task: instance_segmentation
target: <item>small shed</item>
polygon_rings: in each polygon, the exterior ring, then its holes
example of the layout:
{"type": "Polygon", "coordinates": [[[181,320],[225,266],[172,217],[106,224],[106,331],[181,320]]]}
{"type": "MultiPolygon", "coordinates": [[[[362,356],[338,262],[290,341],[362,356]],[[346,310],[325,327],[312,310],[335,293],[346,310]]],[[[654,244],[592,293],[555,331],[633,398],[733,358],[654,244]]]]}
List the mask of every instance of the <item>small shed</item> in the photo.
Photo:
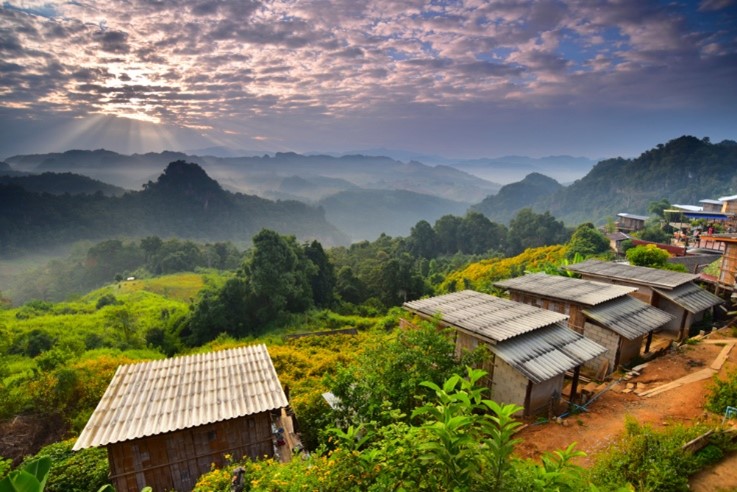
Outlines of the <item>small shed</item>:
{"type": "Polygon", "coordinates": [[[718,199],[722,204],[722,213],[728,214],[732,214],[737,213],[737,195],[733,195],[731,196],[725,196],[718,199]]]}
{"type": "Polygon", "coordinates": [[[605,352],[605,348],[575,332],[565,325],[566,315],[497,297],[468,290],[404,303],[405,309],[425,319],[439,320],[441,324],[456,329],[456,349],[459,354],[463,349],[472,350],[481,345],[486,345],[491,353],[491,359],[485,367],[489,374],[487,380],[491,390],[491,396],[495,401],[521,405],[525,416],[546,414],[559,403],[566,371],[574,370],[574,380],[570,398],[575,397],[579,371],[582,365],[605,352]]]}
{"type": "Polygon", "coordinates": [[[720,200],[708,199],[703,199],[698,202],[702,205],[703,212],[721,212],[723,204],[720,200]]]}
{"type": "Polygon", "coordinates": [[[698,275],[613,262],[608,262],[597,260],[586,260],[588,261],[567,266],[568,270],[582,275],[583,279],[638,288],[630,295],[664,311],[672,315],[673,319],[662,329],[679,340],[687,338],[694,323],[702,320],[705,312],[715,306],[724,302],[721,298],[700,287],[693,282],[698,275]]]}
{"type": "Polygon", "coordinates": [[[637,288],[566,277],[535,273],[495,283],[496,286],[508,290],[512,300],[569,315],[568,326],[575,331],[605,347],[607,352],[595,359],[584,364],[584,368],[596,374],[608,374],[621,365],[626,364],[640,355],[644,337],[648,336],[645,351],[648,351],[653,332],[673,320],[671,315],[627,295],[637,290],[637,288]]]}
{"type": "Polygon", "coordinates": [[[627,213],[618,213],[617,218],[616,225],[618,230],[625,233],[639,230],[645,228],[645,222],[650,217],[645,216],[627,213]]]}
{"type": "Polygon", "coordinates": [[[265,345],[256,345],[220,351],[120,366],[73,448],[77,450],[101,446],[107,447],[111,481],[117,491],[140,491],[145,485],[157,490],[192,490],[199,476],[211,469],[211,464],[224,465],[226,453],[237,459],[246,456],[255,458],[273,455],[272,413],[286,407],[288,403],[265,345]]]}
{"type": "Polygon", "coordinates": [[[610,243],[610,247],[613,251],[619,255],[624,254],[624,250],[623,245],[624,241],[629,240],[630,236],[622,232],[616,231],[618,232],[609,233],[605,234],[610,243]]]}

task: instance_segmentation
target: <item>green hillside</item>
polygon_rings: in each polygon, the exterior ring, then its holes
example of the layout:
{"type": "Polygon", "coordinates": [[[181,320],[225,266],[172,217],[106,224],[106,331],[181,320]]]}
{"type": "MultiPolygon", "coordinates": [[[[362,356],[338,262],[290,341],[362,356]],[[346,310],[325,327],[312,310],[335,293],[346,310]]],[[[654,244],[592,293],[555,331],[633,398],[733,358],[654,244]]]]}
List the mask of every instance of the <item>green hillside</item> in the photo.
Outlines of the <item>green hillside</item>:
{"type": "Polygon", "coordinates": [[[648,203],[665,198],[671,203],[696,204],[702,199],[712,199],[737,193],[737,142],[727,140],[716,144],[710,142],[708,138],[700,139],[690,136],[682,136],[643,153],[635,159],[618,158],[601,161],[586,176],[567,187],[535,203],[534,208],[541,211],[549,210],[553,215],[569,224],[576,224],[588,221],[601,222],[621,212],[647,214],[648,203]]]}

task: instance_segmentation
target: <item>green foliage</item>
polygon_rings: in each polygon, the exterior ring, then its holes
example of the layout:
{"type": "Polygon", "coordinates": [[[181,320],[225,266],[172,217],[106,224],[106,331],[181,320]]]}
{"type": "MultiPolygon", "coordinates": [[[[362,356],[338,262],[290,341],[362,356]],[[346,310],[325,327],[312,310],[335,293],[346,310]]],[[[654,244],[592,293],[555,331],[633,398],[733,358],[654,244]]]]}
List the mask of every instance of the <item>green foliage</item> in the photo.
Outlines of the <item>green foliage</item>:
{"type": "Polygon", "coordinates": [[[340,367],[334,375],[329,375],[326,382],[332,391],[342,402],[337,412],[339,420],[346,422],[380,422],[382,418],[387,416],[386,408],[399,410],[402,415],[409,416],[415,408],[424,403],[432,394],[422,382],[439,384],[467,365],[479,363],[486,354],[481,350],[471,353],[464,353],[460,360],[456,360],[454,340],[449,330],[439,330],[430,323],[422,322],[418,329],[401,329],[393,340],[378,339],[377,344],[366,349],[351,365],[340,367]]]}
{"type": "Polygon", "coordinates": [[[567,242],[570,237],[570,233],[561,221],[557,221],[549,212],[538,214],[534,212],[530,208],[526,208],[519,211],[515,217],[510,222],[508,240],[508,253],[513,256],[522,253],[525,249],[558,244],[563,244],[567,242]]]}
{"type": "Polygon", "coordinates": [[[670,256],[668,252],[651,244],[634,247],[626,251],[626,256],[628,261],[633,265],[657,268],[663,268],[670,256]]]}
{"type": "Polygon", "coordinates": [[[76,439],[71,439],[49,445],[41,449],[32,459],[50,459],[51,465],[46,485],[46,492],[86,492],[97,490],[109,482],[108,477],[109,472],[106,449],[102,448],[94,448],[73,452],[72,448],[76,439]]]}
{"type": "Polygon", "coordinates": [[[346,426],[345,430],[335,429],[331,431],[332,451],[319,450],[310,456],[283,464],[270,460],[235,464],[224,470],[215,470],[200,477],[194,491],[228,491],[229,478],[235,465],[244,467],[251,491],[286,491],[315,490],[359,492],[408,491],[451,491],[478,492],[491,490],[508,491],[589,491],[589,485],[581,469],[571,464],[572,458],[582,455],[571,448],[544,456],[542,465],[513,458],[512,453],[515,442],[513,434],[520,424],[512,417],[521,408],[513,405],[500,405],[483,397],[486,390],[477,384],[484,375],[483,371],[468,369],[466,378],[455,375],[440,384],[428,382],[422,385],[432,393],[430,400],[415,410],[413,419],[408,419],[397,410],[386,410],[381,419],[385,425],[373,423],[346,426]]]}
{"type": "Polygon", "coordinates": [[[584,223],[577,227],[572,236],[568,244],[567,258],[571,259],[578,254],[585,258],[591,256],[601,254],[609,251],[610,247],[608,239],[591,223],[584,223]]]}
{"type": "Polygon", "coordinates": [[[20,469],[10,472],[4,479],[0,480],[0,492],[43,492],[51,466],[51,460],[45,456],[36,460],[28,462],[20,469]]]}
{"type": "Polygon", "coordinates": [[[704,426],[683,427],[679,425],[670,427],[662,431],[655,431],[649,426],[639,425],[634,419],[628,418],[625,425],[626,433],[611,448],[598,458],[591,472],[593,482],[608,487],[621,487],[629,484],[639,491],[688,491],[688,476],[696,472],[714,457],[709,450],[701,455],[682,452],[682,445],[706,431],[704,426]]]}
{"type": "Polygon", "coordinates": [[[727,406],[737,407],[737,372],[730,372],[725,379],[720,379],[718,375],[714,375],[712,382],[707,395],[706,404],[706,408],[714,413],[721,414],[725,412],[727,406]]]}

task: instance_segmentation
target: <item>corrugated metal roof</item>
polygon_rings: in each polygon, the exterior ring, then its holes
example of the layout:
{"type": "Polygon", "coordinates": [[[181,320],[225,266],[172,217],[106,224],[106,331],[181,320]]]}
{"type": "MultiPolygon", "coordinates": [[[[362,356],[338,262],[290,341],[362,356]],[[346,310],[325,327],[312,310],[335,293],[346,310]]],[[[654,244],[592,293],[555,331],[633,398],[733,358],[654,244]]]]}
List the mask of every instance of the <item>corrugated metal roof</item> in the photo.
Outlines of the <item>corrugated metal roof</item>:
{"type": "Polygon", "coordinates": [[[678,209],[686,211],[696,212],[703,211],[703,207],[692,205],[687,205],[673,204],[672,206],[678,209]]]}
{"type": "Polygon", "coordinates": [[[560,324],[556,323],[502,342],[495,346],[490,347],[491,351],[518,370],[533,382],[537,383],[551,379],[592,359],[605,352],[605,348],[560,324]]]}
{"type": "Polygon", "coordinates": [[[718,205],[722,205],[722,203],[720,200],[710,199],[701,199],[703,200],[699,200],[699,203],[713,204],[718,205]]]}
{"type": "Polygon", "coordinates": [[[697,313],[705,310],[724,302],[722,299],[717,296],[693,283],[688,283],[671,290],[653,289],[659,294],[692,313],[697,313]]]}
{"type": "Polygon", "coordinates": [[[636,220],[645,221],[650,218],[647,216],[645,216],[627,213],[618,213],[617,216],[624,218],[628,218],[636,220]]]}
{"type": "Polygon", "coordinates": [[[591,275],[603,278],[614,279],[669,289],[674,288],[698,278],[698,275],[684,273],[612,262],[606,262],[598,260],[588,260],[583,262],[567,266],[567,270],[583,274],[591,275]]]}
{"type": "Polygon", "coordinates": [[[496,286],[511,290],[524,292],[530,294],[568,301],[591,306],[624,296],[637,290],[637,288],[560,276],[550,275],[543,273],[534,273],[515,278],[509,279],[495,283],[496,286]]]}
{"type": "Polygon", "coordinates": [[[729,196],[719,197],[719,199],[717,199],[721,202],[737,200],[737,195],[733,195],[729,196]]]}
{"type": "Polygon", "coordinates": [[[285,407],[288,403],[265,345],[256,345],[246,347],[120,366],[94,412],[74,446],[74,450],[110,444],[231,419],[285,407]]]}
{"type": "Polygon", "coordinates": [[[629,239],[630,239],[630,236],[620,231],[616,231],[618,232],[608,233],[604,235],[610,240],[621,241],[629,239]]]}
{"type": "Polygon", "coordinates": [[[584,315],[621,335],[627,339],[632,340],[664,325],[673,319],[672,315],[629,296],[625,297],[583,310],[584,315]]]}
{"type": "Polygon", "coordinates": [[[528,305],[469,290],[404,303],[405,308],[416,313],[429,317],[441,315],[444,322],[464,331],[480,336],[490,343],[494,344],[560,321],[565,320],[569,316],[528,305]]]}

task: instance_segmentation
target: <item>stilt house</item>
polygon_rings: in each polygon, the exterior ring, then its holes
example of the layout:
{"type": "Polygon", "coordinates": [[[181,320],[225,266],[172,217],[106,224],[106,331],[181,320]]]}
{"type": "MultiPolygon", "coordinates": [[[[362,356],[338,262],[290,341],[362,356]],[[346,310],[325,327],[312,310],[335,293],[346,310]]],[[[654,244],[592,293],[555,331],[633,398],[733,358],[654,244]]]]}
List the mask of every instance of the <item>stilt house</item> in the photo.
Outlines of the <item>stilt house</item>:
{"type": "Polygon", "coordinates": [[[717,305],[723,303],[722,299],[692,282],[698,277],[698,275],[619,263],[594,260],[589,260],[565,267],[570,271],[581,274],[584,279],[637,288],[630,295],[664,311],[672,315],[673,319],[663,327],[663,331],[680,340],[688,337],[693,324],[703,319],[705,312],[717,305]]]}
{"type": "Polygon", "coordinates": [[[227,453],[237,460],[246,455],[255,458],[273,455],[272,413],[286,407],[288,403],[265,345],[257,345],[214,352],[120,366],[94,412],[74,446],[74,450],[100,446],[107,446],[111,482],[117,491],[139,491],[145,486],[150,486],[156,491],[191,491],[199,476],[210,470],[212,463],[223,465],[227,453]]]}
{"type": "Polygon", "coordinates": [[[484,368],[489,372],[488,383],[491,389],[491,398],[499,402],[521,405],[525,416],[546,414],[559,403],[566,371],[574,370],[574,377],[571,398],[575,396],[580,366],[605,352],[605,348],[575,332],[564,325],[567,315],[468,290],[405,303],[405,309],[425,319],[438,320],[443,325],[456,329],[456,352],[474,349],[482,344],[488,346],[492,358],[484,368]]]}
{"type": "Polygon", "coordinates": [[[607,375],[621,365],[625,365],[640,355],[643,339],[647,336],[645,352],[649,351],[649,347],[653,332],[672,320],[673,316],[628,295],[638,289],[636,287],[615,285],[573,278],[536,273],[494,283],[496,286],[508,290],[512,300],[569,315],[568,327],[607,348],[607,352],[583,365],[594,374],[607,375]]]}

